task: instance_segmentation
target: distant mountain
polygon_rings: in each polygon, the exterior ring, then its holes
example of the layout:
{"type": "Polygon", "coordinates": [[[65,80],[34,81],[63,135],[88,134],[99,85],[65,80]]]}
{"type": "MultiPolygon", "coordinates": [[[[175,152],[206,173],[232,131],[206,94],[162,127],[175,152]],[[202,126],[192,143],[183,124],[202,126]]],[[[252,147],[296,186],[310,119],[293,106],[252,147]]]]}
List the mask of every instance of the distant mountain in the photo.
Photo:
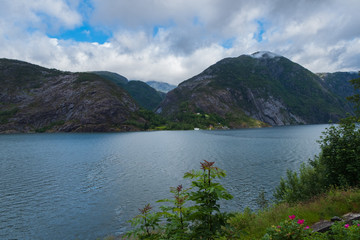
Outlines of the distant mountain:
{"type": "Polygon", "coordinates": [[[136,80],[131,80],[127,84],[123,86],[125,90],[129,92],[132,97],[139,103],[139,105],[147,109],[152,111],[156,109],[164,98],[164,95],[160,93],[153,88],[148,85],[144,82],[136,80]]]}
{"type": "Polygon", "coordinates": [[[176,88],[168,93],[157,112],[180,122],[184,114],[196,114],[201,113],[214,114],[225,120],[230,127],[253,127],[271,125],[308,124],[334,122],[345,116],[346,112],[353,112],[346,101],[330,88],[328,83],[320,79],[320,77],[301,66],[282,56],[269,52],[257,52],[251,55],[244,55],[234,58],[226,58],[211,66],[201,73],[183,82],[176,88]]]}
{"type": "Polygon", "coordinates": [[[79,73],[63,72],[53,69],[49,69],[21,61],[5,59],[0,59],[0,133],[9,132],[90,132],[125,131],[138,130],[138,128],[128,123],[133,120],[139,110],[138,106],[127,92],[112,82],[92,73],[79,73]]]}
{"type": "Polygon", "coordinates": [[[146,83],[150,86],[158,91],[166,93],[174,89],[175,88],[177,87],[174,85],[169,84],[164,82],[152,81],[147,81],[146,83]]]}
{"type": "Polygon", "coordinates": [[[142,107],[151,111],[155,109],[160,103],[164,99],[164,95],[158,92],[153,88],[144,82],[140,81],[134,80],[129,81],[127,78],[116,73],[104,71],[94,71],[94,73],[104,78],[113,82],[128,92],[135,101],[142,107]]]}

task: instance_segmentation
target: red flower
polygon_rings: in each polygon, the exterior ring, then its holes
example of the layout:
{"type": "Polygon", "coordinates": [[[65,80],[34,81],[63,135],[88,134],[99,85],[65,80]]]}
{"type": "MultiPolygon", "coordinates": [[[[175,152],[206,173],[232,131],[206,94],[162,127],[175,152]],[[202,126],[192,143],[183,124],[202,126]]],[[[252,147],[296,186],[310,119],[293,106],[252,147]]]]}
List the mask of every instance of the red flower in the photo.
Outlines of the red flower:
{"type": "Polygon", "coordinates": [[[295,215],[291,215],[288,217],[292,220],[293,220],[297,217],[295,215]]]}
{"type": "Polygon", "coordinates": [[[302,224],[304,223],[304,219],[300,219],[296,222],[301,225],[302,224]]]}

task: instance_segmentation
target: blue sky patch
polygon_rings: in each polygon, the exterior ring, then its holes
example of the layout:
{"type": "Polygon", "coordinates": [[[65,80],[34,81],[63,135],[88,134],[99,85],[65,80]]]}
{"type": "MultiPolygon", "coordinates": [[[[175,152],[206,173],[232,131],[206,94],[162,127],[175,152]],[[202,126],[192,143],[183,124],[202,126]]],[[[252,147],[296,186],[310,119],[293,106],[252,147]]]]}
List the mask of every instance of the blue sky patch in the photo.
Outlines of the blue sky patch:
{"type": "Polygon", "coordinates": [[[254,33],[253,38],[258,42],[262,42],[263,40],[263,35],[266,31],[265,26],[264,27],[265,23],[265,22],[262,18],[261,20],[256,20],[257,26],[258,24],[257,31],[258,32],[254,33]]]}
{"type": "Polygon", "coordinates": [[[157,25],[153,27],[153,32],[152,36],[155,37],[158,33],[160,28],[162,28],[162,26],[158,25],[157,25]]]}
{"type": "Polygon", "coordinates": [[[232,38],[227,39],[223,41],[222,41],[220,45],[226,49],[229,49],[233,47],[233,44],[236,38],[234,37],[232,38]]]}
{"type": "Polygon", "coordinates": [[[49,37],[66,40],[72,40],[80,42],[96,42],[100,44],[102,44],[109,40],[108,39],[112,37],[112,33],[95,28],[89,25],[84,25],[80,27],[72,30],[69,30],[52,35],[49,35],[49,37]]]}

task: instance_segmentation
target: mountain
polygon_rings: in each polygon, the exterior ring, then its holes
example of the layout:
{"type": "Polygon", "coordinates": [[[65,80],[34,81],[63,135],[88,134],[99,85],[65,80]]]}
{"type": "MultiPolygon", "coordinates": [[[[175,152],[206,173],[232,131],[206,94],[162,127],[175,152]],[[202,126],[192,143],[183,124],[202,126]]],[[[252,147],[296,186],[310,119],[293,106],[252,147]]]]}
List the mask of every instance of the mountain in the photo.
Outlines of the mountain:
{"type": "Polygon", "coordinates": [[[146,83],[150,86],[158,91],[166,93],[174,89],[175,88],[177,87],[174,85],[169,84],[164,82],[152,81],[147,81],[146,83]]]}
{"type": "Polygon", "coordinates": [[[139,110],[138,106],[128,93],[111,81],[105,79],[93,73],[78,73],[64,72],[53,69],[49,69],[21,61],[5,59],[0,59],[0,82],[1,86],[0,97],[0,132],[42,132],[46,131],[55,132],[98,132],[139,130],[127,122],[132,120],[139,110]]]}
{"type": "Polygon", "coordinates": [[[100,76],[105,79],[109,80],[113,82],[128,92],[135,101],[142,107],[151,111],[155,109],[165,97],[164,94],[160,93],[150,86],[144,82],[136,80],[129,81],[127,78],[116,73],[105,71],[94,71],[94,73],[100,76]]]}
{"type": "Polygon", "coordinates": [[[156,112],[176,120],[183,119],[184,115],[204,113],[213,114],[225,120],[230,127],[254,127],[268,125],[280,125],[326,123],[330,121],[336,121],[345,116],[346,112],[352,112],[351,108],[347,105],[345,100],[332,91],[320,77],[301,66],[282,56],[269,52],[257,52],[251,55],[244,55],[234,58],[226,58],[209,67],[201,73],[183,82],[168,94],[156,112]]]}
{"type": "Polygon", "coordinates": [[[350,80],[355,79],[359,77],[359,74],[356,72],[337,72],[333,73],[317,73],[317,74],[324,82],[330,90],[344,99],[347,97],[354,95],[355,93],[353,86],[349,83],[350,80]]]}

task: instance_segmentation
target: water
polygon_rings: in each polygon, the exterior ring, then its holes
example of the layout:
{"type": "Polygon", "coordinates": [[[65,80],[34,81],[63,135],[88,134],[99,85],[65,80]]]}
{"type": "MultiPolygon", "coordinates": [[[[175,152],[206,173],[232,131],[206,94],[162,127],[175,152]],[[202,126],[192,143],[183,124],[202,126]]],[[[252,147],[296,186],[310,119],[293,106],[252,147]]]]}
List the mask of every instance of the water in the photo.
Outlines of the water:
{"type": "Polygon", "coordinates": [[[108,235],[118,235],[129,229],[129,225],[126,221],[137,214],[137,209],[163,198],[169,197],[169,187],[188,183],[181,178],[185,172],[194,169],[199,169],[201,160],[215,161],[217,166],[226,170],[228,175],[222,182],[235,198],[223,204],[224,211],[241,210],[247,206],[256,209],[255,200],[261,190],[265,190],[267,197],[271,197],[273,189],[278,185],[280,177],[285,175],[287,169],[297,170],[300,164],[319,153],[319,145],[315,142],[328,125],[309,125],[307,126],[295,126],[225,131],[173,131],[93,134],[34,134],[0,135],[0,239],[94,239],[108,235]]]}

